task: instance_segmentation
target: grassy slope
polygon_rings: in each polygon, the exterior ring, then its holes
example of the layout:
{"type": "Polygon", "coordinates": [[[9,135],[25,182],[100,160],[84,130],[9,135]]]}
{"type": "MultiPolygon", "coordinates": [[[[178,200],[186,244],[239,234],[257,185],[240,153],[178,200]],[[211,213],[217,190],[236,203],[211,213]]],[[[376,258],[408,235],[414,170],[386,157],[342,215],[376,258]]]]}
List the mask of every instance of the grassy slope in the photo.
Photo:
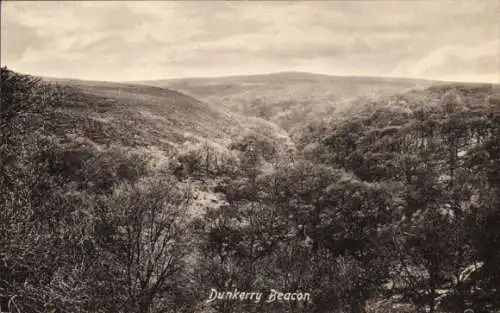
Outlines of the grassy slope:
{"type": "Polygon", "coordinates": [[[267,122],[240,116],[212,108],[206,104],[190,96],[165,88],[116,83],[53,79],[52,81],[65,86],[69,86],[79,93],[83,101],[100,103],[95,108],[82,106],[78,112],[73,109],[72,114],[83,114],[93,119],[96,123],[113,131],[114,132],[100,135],[114,142],[120,137],[124,145],[155,145],[165,148],[175,146],[187,142],[209,141],[221,144],[228,144],[235,136],[250,132],[257,132],[266,136],[273,137],[277,131],[275,126],[267,122]]]}
{"type": "Polygon", "coordinates": [[[227,77],[221,78],[201,78],[147,81],[139,83],[155,86],[161,86],[175,89],[203,100],[214,107],[225,107],[249,116],[256,116],[274,122],[284,129],[289,130],[315,118],[340,112],[356,103],[361,103],[371,99],[407,90],[426,87],[436,83],[431,81],[387,78],[359,77],[341,77],[295,72],[287,72],[264,75],[227,77]]]}

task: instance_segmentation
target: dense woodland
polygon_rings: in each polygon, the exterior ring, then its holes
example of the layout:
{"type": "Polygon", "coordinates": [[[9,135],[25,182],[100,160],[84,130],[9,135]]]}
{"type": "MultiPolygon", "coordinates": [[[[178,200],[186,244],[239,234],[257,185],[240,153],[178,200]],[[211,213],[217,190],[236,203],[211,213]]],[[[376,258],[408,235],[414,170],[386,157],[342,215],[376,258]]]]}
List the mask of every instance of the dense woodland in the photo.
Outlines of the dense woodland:
{"type": "Polygon", "coordinates": [[[391,313],[402,312],[461,313],[470,308],[475,313],[500,312],[500,87],[490,84],[444,84],[363,103],[328,121],[308,121],[291,132],[293,145],[256,133],[246,133],[224,147],[207,140],[187,147],[166,149],[164,162],[137,150],[144,142],[125,142],[126,134],[84,112],[106,112],[111,104],[102,96],[92,96],[72,86],[53,84],[1,68],[0,223],[0,312],[125,312],[129,313],[192,312],[310,312],[391,313]],[[211,287],[226,291],[235,287],[241,290],[300,290],[312,293],[312,302],[255,303],[238,301],[204,302],[211,287]],[[200,202],[200,191],[217,196],[210,205],[200,202]]]}

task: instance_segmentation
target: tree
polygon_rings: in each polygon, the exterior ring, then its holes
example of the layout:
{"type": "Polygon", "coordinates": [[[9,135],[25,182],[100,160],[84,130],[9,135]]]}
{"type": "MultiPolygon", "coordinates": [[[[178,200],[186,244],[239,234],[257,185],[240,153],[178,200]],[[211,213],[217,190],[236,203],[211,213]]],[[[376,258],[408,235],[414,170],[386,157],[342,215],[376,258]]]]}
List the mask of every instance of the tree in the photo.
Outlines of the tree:
{"type": "Polygon", "coordinates": [[[120,190],[112,203],[112,207],[119,208],[123,211],[116,226],[121,245],[117,258],[125,272],[124,280],[128,297],[124,310],[142,313],[160,312],[166,308],[175,308],[172,304],[176,300],[173,296],[182,282],[183,272],[186,261],[185,257],[191,253],[189,249],[189,238],[186,232],[186,212],[190,199],[190,190],[182,190],[175,179],[166,177],[161,179],[153,178],[142,181],[133,186],[123,186],[124,190],[120,190]]]}

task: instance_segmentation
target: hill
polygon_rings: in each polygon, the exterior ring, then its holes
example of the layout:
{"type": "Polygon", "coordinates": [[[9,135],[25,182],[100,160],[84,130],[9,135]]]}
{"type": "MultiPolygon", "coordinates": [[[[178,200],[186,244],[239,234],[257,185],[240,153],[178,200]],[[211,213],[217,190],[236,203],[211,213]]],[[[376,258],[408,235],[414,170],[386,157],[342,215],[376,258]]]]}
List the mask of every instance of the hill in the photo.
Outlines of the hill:
{"type": "Polygon", "coordinates": [[[287,139],[278,128],[268,122],[216,110],[189,96],[164,88],[114,83],[56,79],[42,79],[1,68],[0,153],[0,212],[0,311],[47,312],[151,312],[151,306],[171,307],[184,306],[185,302],[177,296],[162,297],[162,304],[158,303],[156,293],[166,294],[182,285],[188,290],[196,289],[181,271],[188,255],[193,253],[186,245],[192,244],[188,218],[194,207],[201,207],[202,214],[208,205],[218,207],[211,185],[203,180],[209,175],[212,184],[223,175],[233,175],[238,166],[237,153],[231,151],[230,144],[248,136],[257,142],[264,140],[287,139]],[[175,275],[176,283],[172,286],[170,275],[175,275]],[[142,245],[146,238],[151,239],[150,244],[142,245]],[[130,235],[136,242],[132,246],[130,235]]]}
{"type": "MultiPolygon", "coordinates": [[[[458,150],[454,153],[465,153],[464,149],[469,150],[481,141],[478,137],[486,136],[490,138],[496,134],[490,130],[497,130],[500,116],[500,85],[490,84],[476,84],[450,83],[418,90],[413,90],[384,97],[376,101],[370,101],[358,106],[353,106],[330,122],[321,124],[314,121],[292,134],[300,150],[321,147],[336,150],[333,152],[309,151],[311,157],[318,158],[325,157],[329,159],[338,157],[344,160],[357,159],[364,168],[370,164],[374,166],[385,166],[378,162],[361,162],[359,158],[366,158],[373,154],[409,154],[432,149],[431,157],[435,160],[446,158],[446,154],[437,153],[449,144],[458,150]]],[[[392,155],[390,159],[399,160],[398,156],[392,155]]],[[[352,167],[348,170],[356,172],[358,168],[352,167]]],[[[340,159],[333,162],[338,163],[340,159]]]]}
{"type": "Polygon", "coordinates": [[[305,122],[324,116],[335,114],[342,111],[351,106],[382,96],[413,89],[427,87],[440,82],[420,80],[372,77],[340,76],[332,76],[298,72],[286,72],[263,75],[243,76],[235,76],[219,78],[200,78],[144,81],[139,83],[148,85],[166,87],[186,93],[204,101],[214,107],[224,107],[248,116],[256,116],[272,122],[287,130],[301,125],[305,122]]]}
{"type": "MultiPolygon", "coordinates": [[[[175,146],[188,142],[210,141],[220,144],[228,144],[234,136],[254,132],[271,137],[275,136],[276,127],[272,124],[238,115],[212,107],[193,97],[170,89],[151,86],[105,82],[58,79],[46,79],[46,81],[69,87],[80,95],[81,101],[88,97],[90,102],[99,102],[100,112],[88,112],[89,116],[96,117],[97,123],[107,125],[117,131],[113,134],[118,137],[125,136],[131,140],[145,140],[144,144],[170,145],[175,146]]],[[[117,138],[108,138],[116,141],[117,138]]]]}

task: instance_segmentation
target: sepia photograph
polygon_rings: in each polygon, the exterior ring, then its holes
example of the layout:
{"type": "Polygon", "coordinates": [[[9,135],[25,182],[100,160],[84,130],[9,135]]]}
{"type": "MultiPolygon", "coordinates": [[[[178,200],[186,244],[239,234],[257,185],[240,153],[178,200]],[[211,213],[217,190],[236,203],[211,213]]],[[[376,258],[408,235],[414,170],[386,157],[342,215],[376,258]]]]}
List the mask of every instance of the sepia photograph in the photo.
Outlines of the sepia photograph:
{"type": "Polygon", "coordinates": [[[6,1],[1,1],[0,160],[0,313],[500,313],[500,4],[498,0],[333,1],[6,1]]]}

